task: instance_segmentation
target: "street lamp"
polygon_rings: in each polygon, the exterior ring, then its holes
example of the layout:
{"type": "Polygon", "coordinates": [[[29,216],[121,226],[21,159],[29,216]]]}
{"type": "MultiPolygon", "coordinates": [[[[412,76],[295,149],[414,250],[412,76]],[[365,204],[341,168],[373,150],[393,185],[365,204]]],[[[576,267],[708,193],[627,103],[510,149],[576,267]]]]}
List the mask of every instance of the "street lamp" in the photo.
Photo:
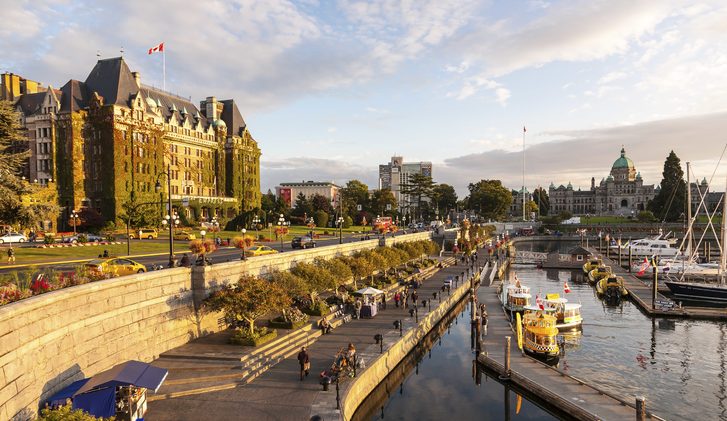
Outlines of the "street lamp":
{"type": "Polygon", "coordinates": [[[339,244],[342,244],[342,227],[344,220],[345,219],[341,216],[338,217],[337,221],[339,228],[339,244]]]}
{"type": "Polygon", "coordinates": [[[71,217],[73,221],[73,226],[74,236],[76,236],[77,232],[77,227],[76,229],[78,218],[79,220],[79,216],[76,210],[72,210],[71,215],[71,217]]]}
{"type": "Polygon", "coordinates": [[[256,214],[253,219],[252,222],[253,223],[255,227],[256,235],[255,239],[256,241],[259,237],[258,231],[259,227],[259,225],[261,221],[258,215],[256,214]]]}
{"type": "Polygon", "coordinates": [[[284,230],[287,224],[285,220],[284,214],[280,214],[279,216],[278,223],[278,228],[280,236],[281,246],[281,251],[282,251],[284,247],[283,242],[284,230]]]}
{"type": "Polygon", "coordinates": [[[175,226],[179,224],[179,220],[177,215],[173,213],[171,195],[171,179],[170,164],[167,164],[167,168],[166,172],[162,172],[157,175],[157,179],[155,185],[155,190],[157,193],[161,192],[162,188],[160,181],[161,175],[166,176],[167,182],[167,200],[168,214],[165,218],[167,221],[169,228],[169,268],[174,267],[175,261],[173,250],[173,231],[175,226]]]}
{"type": "Polygon", "coordinates": [[[214,215],[211,221],[213,232],[215,233],[214,235],[214,239],[216,243],[217,237],[217,233],[219,230],[219,223],[215,215],[214,215]]]}
{"type": "Polygon", "coordinates": [[[246,244],[245,239],[246,229],[244,228],[241,229],[242,237],[242,247],[243,251],[242,256],[242,260],[246,260],[245,245],[246,244]]]}

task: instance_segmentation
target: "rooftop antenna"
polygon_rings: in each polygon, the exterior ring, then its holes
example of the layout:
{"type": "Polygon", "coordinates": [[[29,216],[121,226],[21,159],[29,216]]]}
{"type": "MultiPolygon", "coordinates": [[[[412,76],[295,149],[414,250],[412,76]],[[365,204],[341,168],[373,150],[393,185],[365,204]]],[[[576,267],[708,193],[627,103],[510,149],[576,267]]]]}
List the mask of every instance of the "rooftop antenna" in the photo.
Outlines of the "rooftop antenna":
{"type": "Polygon", "coordinates": [[[121,56],[123,58],[124,49],[123,45],[120,50],[121,56]]]}

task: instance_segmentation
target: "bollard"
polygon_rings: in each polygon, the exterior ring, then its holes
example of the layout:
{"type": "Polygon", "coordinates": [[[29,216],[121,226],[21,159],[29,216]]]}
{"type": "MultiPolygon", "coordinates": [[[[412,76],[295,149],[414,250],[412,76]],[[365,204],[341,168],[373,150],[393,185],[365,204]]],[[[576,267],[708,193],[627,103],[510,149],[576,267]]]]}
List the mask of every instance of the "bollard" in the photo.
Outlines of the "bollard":
{"type": "Polygon", "coordinates": [[[502,380],[510,380],[510,354],[511,336],[506,336],[505,347],[504,373],[499,378],[502,380]]]}
{"type": "Polygon", "coordinates": [[[645,421],[646,419],[645,397],[643,396],[637,396],[635,397],[636,403],[636,420],[639,421],[645,421]]]}
{"type": "Polygon", "coordinates": [[[656,309],[655,308],[655,304],[657,295],[658,287],[658,278],[657,271],[656,262],[654,259],[652,262],[654,266],[653,267],[652,291],[652,310],[656,309]]]}
{"type": "Polygon", "coordinates": [[[354,353],[353,358],[353,374],[354,378],[356,377],[357,373],[357,357],[356,353],[354,353]]]}
{"type": "Polygon", "coordinates": [[[622,248],[619,244],[618,255],[618,264],[620,269],[622,269],[622,248]]]}
{"type": "Polygon", "coordinates": [[[428,301],[427,299],[428,307],[429,312],[431,312],[431,299],[429,299],[428,301]]]}
{"type": "Polygon", "coordinates": [[[631,273],[632,273],[632,266],[633,262],[632,261],[632,251],[631,244],[629,241],[629,245],[628,262],[628,272],[631,273]]]}

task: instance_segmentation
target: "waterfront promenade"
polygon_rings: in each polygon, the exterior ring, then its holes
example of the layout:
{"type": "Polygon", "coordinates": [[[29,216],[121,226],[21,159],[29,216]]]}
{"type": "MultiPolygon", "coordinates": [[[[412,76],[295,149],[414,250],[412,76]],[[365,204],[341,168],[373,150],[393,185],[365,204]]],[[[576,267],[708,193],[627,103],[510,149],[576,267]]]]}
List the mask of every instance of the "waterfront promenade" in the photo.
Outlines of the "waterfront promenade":
{"type": "MultiPolygon", "coordinates": [[[[195,393],[182,396],[164,395],[164,390],[160,390],[161,395],[149,403],[149,410],[146,419],[154,421],[167,420],[232,419],[269,420],[306,420],[312,415],[322,414],[327,421],[336,415],[336,393],[334,384],[325,393],[319,383],[319,373],[330,366],[337,352],[352,342],[368,367],[380,352],[379,345],[374,345],[374,335],[384,334],[384,351],[399,339],[399,332],[392,327],[395,320],[404,320],[404,334],[416,324],[405,309],[396,307],[390,299],[386,310],[380,311],[374,319],[354,320],[338,327],[330,334],[319,337],[308,346],[311,362],[311,374],[303,381],[298,380],[299,367],[294,352],[250,382],[238,381],[246,374],[237,367],[240,363],[239,347],[219,344],[209,346],[210,358],[206,360],[201,348],[196,348],[202,358],[191,366],[192,361],[181,358],[177,361],[167,358],[154,363],[170,369],[169,383],[185,384],[187,389],[195,387],[195,379],[199,383],[195,393]],[[228,355],[227,364],[220,365],[217,359],[224,348],[233,348],[238,356],[228,355]],[[208,386],[210,391],[203,391],[208,386]]],[[[421,321],[429,312],[429,307],[421,307],[421,299],[431,299],[434,292],[440,293],[444,280],[461,274],[465,269],[463,264],[441,269],[425,280],[418,291],[420,301],[418,317],[421,321]]],[[[432,312],[440,303],[438,299],[432,301],[432,312]]],[[[343,398],[343,390],[352,379],[347,379],[341,386],[343,398]]],[[[441,304],[447,296],[445,292],[441,304]]]]}

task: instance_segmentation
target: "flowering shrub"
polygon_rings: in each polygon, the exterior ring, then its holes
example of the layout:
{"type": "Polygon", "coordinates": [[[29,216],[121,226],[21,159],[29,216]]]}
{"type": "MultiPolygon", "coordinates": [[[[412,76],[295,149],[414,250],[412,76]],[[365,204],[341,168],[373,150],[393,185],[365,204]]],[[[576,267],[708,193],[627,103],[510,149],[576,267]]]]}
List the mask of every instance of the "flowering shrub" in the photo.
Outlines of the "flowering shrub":
{"type": "Polygon", "coordinates": [[[32,292],[29,290],[23,290],[17,289],[13,284],[0,287],[0,305],[8,304],[31,296],[32,292]]]}
{"type": "Polygon", "coordinates": [[[240,249],[247,248],[251,247],[254,243],[254,239],[250,237],[246,236],[242,237],[237,237],[233,238],[232,243],[233,246],[240,249]]]}
{"type": "Polygon", "coordinates": [[[40,294],[48,291],[52,289],[48,279],[48,276],[44,274],[40,274],[31,282],[30,289],[34,295],[40,294]]]}
{"type": "Polygon", "coordinates": [[[203,240],[193,240],[189,242],[190,251],[195,254],[203,255],[214,252],[216,250],[216,246],[213,240],[209,239],[203,240]]]}

